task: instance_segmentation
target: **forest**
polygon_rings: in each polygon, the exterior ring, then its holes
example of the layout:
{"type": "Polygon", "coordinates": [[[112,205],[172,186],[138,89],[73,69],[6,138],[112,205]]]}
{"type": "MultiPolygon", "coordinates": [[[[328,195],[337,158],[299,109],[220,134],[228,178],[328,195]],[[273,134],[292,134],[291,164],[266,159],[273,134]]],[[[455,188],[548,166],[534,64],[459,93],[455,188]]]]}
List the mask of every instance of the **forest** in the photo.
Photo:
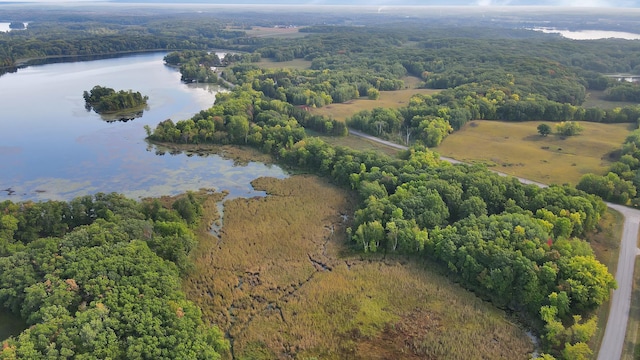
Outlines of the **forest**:
{"type": "Polygon", "coordinates": [[[401,253],[426,257],[440,262],[467,287],[498,306],[522,312],[535,323],[541,323],[545,349],[550,353],[569,360],[589,349],[586,343],[595,331],[594,310],[608,299],[610,290],[616,287],[615,281],[605,266],[596,260],[589,245],[579,238],[595,228],[605,209],[604,203],[598,198],[567,186],[556,186],[543,190],[534,185],[522,185],[517,179],[500,177],[483,167],[453,166],[440,161],[436,154],[422,147],[413,148],[398,159],[331,146],[319,139],[307,137],[303,128],[293,116],[273,110],[284,103],[280,100],[271,99],[248,86],[220,96],[207,114],[198,114],[196,118],[177,122],[163,121],[150,135],[150,139],[158,141],[205,141],[252,145],[274,155],[294,169],[303,169],[329,177],[335,182],[358,192],[361,202],[352,227],[348,230],[354,244],[365,252],[401,253]]]}
{"type": "Polygon", "coordinates": [[[170,206],[164,206],[157,200],[138,202],[117,194],[98,193],[64,202],[59,201],[16,203],[6,200],[0,204],[0,302],[4,308],[22,316],[29,328],[19,335],[4,342],[0,359],[70,358],[164,358],[219,359],[219,352],[225,352],[229,345],[217,328],[207,326],[202,322],[200,310],[186,298],[180,287],[180,276],[189,268],[188,255],[196,240],[190,226],[197,218],[200,205],[192,193],[174,200],[170,206]]]}
{"type": "MultiPolygon", "coordinates": [[[[530,121],[543,120],[556,123],[567,137],[576,134],[580,121],[639,124],[640,105],[628,105],[607,109],[583,106],[591,91],[602,91],[609,101],[636,101],[638,85],[622,84],[603,75],[612,72],[640,73],[639,42],[604,40],[575,42],[505,25],[482,28],[477,21],[466,26],[445,27],[442,22],[411,19],[398,28],[399,16],[356,27],[372,17],[322,14],[303,18],[288,13],[280,17],[304,25],[299,36],[288,38],[247,36],[250,24],[273,26],[278,20],[253,14],[233,15],[222,12],[216,22],[204,15],[123,16],[107,21],[97,15],[73,14],[62,17],[40,13],[26,31],[0,34],[0,60],[10,68],[29,58],[108,54],[131,51],[166,50],[165,63],[179,68],[183,81],[214,82],[221,80],[235,85],[230,91],[218,94],[215,104],[187,119],[161,121],[155,128],[145,127],[149,141],[182,145],[213,144],[247,146],[260,150],[291,170],[318,175],[357,195],[358,204],[346,233],[352,249],[363,255],[390,254],[437,263],[453,281],[516,317],[540,335],[543,359],[589,359],[594,354],[588,343],[596,331],[596,310],[607,301],[617,283],[605,265],[598,261],[585,237],[596,230],[607,209],[603,200],[638,205],[636,186],[640,186],[640,129],[630,133],[608,175],[586,174],[576,187],[557,184],[544,189],[492,173],[483,165],[450,165],[430,149],[472,120],[530,121]],[[308,110],[362,98],[375,102],[381,93],[405,89],[407,76],[419,79],[420,87],[440,90],[432,95],[416,94],[400,108],[381,107],[356,113],[345,122],[313,113],[308,110]],[[334,145],[307,133],[339,137],[347,135],[349,127],[411,146],[396,158],[334,145]],[[262,59],[277,63],[295,60],[307,62],[308,68],[260,67],[262,59]],[[211,52],[217,48],[240,52],[221,59],[211,52]]],[[[199,309],[180,290],[181,277],[193,270],[189,254],[197,242],[193,230],[203,214],[198,197],[190,193],[164,203],[158,200],[133,201],[117,194],[97,194],[64,202],[0,203],[0,304],[25,319],[29,329],[3,342],[2,359],[43,357],[180,358],[225,358],[231,345],[217,326],[204,323],[199,309]]]]}

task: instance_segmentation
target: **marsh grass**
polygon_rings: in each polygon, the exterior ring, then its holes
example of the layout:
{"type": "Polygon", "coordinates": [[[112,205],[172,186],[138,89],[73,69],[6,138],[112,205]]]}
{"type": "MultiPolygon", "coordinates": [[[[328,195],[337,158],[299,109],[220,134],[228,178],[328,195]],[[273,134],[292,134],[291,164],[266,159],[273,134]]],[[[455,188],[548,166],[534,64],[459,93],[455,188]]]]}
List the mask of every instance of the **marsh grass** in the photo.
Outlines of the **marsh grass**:
{"type": "Polygon", "coordinates": [[[223,158],[232,160],[237,164],[245,164],[251,162],[259,162],[267,164],[273,163],[273,158],[268,154],[266,154],[252,147],[246,146],[238,146],[211,144],[181,144],[154,142],[153,145],[158,150],[170,153],[184,153],[188,156],[207,156],[213,154],[219,155],[223,158]]]}
{"type": "Polygon", "coordinates": [[[216,219],[215,200],[207,199],[204,204],[206,218],[198,231],[200,243],[193,255],[196,270],[185,279],[183,286],[187,296],[201,307],[206,320],[219,325],[231,340],[233,356],[237,359],[307,358],[338,359],[414,359],[422,358],[473,359],[494,358],[525,359],[533,347],[522,330],[507,320],[505,314],[449,281],[416,259],[381,255],[365,256],[347,246],[345,228],[349,223],[341,214],[353,214],[356,200],[351,193],[329,184],[326,180],[311,175],[296,175],[286,179],[260,178],[253,182],[255,189],[264,190],[270,195],[263,198],[227,200],[224,207],[224,225],[219,239],[209,234],[207,224],[216,219]]]}
{"type": "Polygon", "coordinates": [[[605,124],[581,122],[585,130],[578,136],[563,137],[555,135],[543,137],[538,134],[536,128],[542,122],[520,122],[472,121],[456,132],[447,137],[436,149],[441,155],[451,157],[469,163],[484,163],[495,170],[549,184],[577,183],[582,175],[589,173],[604,174],[614,159],[611,155],[618,150],[626,137],[632,129],[630,124],[605,124]]]}

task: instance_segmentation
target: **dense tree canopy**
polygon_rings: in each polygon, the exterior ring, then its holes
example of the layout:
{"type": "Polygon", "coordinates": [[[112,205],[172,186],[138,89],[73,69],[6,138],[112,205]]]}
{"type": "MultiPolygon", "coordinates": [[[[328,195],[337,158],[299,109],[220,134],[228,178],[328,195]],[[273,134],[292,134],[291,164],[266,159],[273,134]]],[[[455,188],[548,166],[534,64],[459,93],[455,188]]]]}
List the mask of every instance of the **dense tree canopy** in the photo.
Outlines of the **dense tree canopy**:
{"type": "Polygon", "coordinates": [[[83,96],[87,109],[93,108],[95,112],[102,114],[111,113],[138,108],[147,104],[148,96],[144,96],[139,92],[134,92],[131,90],[126,91],[122,90],[116,92],[114,89],[97,85],[92,88],[90,92],[84,91],[83,96]]]}
{"type": "Polygon", "coordinates": [[[202,322],[200,310],[181,293],[179,274],[188,268],[187,254],[196,242],[187,222],[196,221],[200,206],[195,197],[189,194],[172,203],[175,210],[162,207],[157,200],[138,203],[117,194],[97,194],[78,198],[69,202],[15,203],[8,201],[0,203],[0,243],[0,306],[22,316],[29,328],[20,334],[5,341],[0,352],[0,359],[70,358],[155,359],[217,359],[228,350],[228,345],[217,328],[207,326],[202,322]]]}

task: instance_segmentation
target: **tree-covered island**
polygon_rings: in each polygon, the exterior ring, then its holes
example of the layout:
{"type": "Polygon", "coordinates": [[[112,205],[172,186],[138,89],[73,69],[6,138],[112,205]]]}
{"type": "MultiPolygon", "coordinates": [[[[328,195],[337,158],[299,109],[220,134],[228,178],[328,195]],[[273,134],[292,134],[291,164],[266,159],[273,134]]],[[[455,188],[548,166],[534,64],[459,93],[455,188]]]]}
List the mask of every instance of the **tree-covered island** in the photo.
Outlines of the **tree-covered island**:
{"type": "Polygon", "coordinates": [[[131,90],[121,90],[116,92],[114,89],[97,85],[92,88],[90,92],[84,91],[83,96],[87,110],[92,109],[99,114],[115,114],[123,112],[133,112],[142,108],[146,107],[147,103],[148,97],[143,95],[139,92],[134,92],[131,90]]]}
{"type": "Polygon", "coordinates": [[[9,24],[9,28],[12,29],[21,30],[26,28],[24,23],[22,22],[12,22],[9,24]]]}

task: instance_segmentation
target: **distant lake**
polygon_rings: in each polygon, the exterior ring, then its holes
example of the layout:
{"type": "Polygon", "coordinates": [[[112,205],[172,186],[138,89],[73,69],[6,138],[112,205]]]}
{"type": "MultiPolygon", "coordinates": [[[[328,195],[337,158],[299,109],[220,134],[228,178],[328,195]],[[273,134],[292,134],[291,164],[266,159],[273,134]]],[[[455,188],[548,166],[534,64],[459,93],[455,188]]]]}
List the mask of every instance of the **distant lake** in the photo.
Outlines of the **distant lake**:
{"type": "MultiPolygon", "coordinates": [[[[16,29],[11,29],[10,27],[10,23],[8,22],[0,22],[0,32],[6,32],[13,31],[16,29]]],[[[28,23],[24,23],[25,27],[25,30],[28,26],[28,23]]],[[[23,30],[22,28],[21,30],[23,30]]]]}
{"type": "Polygon", "coordinates": [[[560,30],[555,28],[537,27],[530,30],[538,31],[546,33],[555,33],[559,34],[564,37],[575,40],[589,40],[613,38],[632,40],[636,40],[640,39],[640,34],[625,32],[612,31],[590,30],[571,31],[569,30],[560,30]]]}
{"type": "Polygon", "coordinates": [[[277,166],[255,163],[239,166],[232,161],[215,155],[203,157],[180,154],[159,156],[144,140],[144,124],[153,128],[161,121],[170,118],[175,121],[186,118],[213,105],[216,93],[224,90],[215,85],[181,84],[179,71],[163,64],[164,53],[147,53],[100,60],[31,66],[0,77],[0,190],[0,200],[9,199],[13,201],[54,199],[67,200],[77,196],[99,192],[120,192],[134,198],[174,194],[201,188],[211,188],[230,191],[230,196],[254,196],[262,193],[251,190],[250,181],[260,176],[285,177],[284,171],[277,166]],[[82,93],[96,85],[111,87],[117,90],[133,90],[149,96],[149,108],[142,117],[128,122],[107,123],[96,114],[85,109],[82,93]]]}

